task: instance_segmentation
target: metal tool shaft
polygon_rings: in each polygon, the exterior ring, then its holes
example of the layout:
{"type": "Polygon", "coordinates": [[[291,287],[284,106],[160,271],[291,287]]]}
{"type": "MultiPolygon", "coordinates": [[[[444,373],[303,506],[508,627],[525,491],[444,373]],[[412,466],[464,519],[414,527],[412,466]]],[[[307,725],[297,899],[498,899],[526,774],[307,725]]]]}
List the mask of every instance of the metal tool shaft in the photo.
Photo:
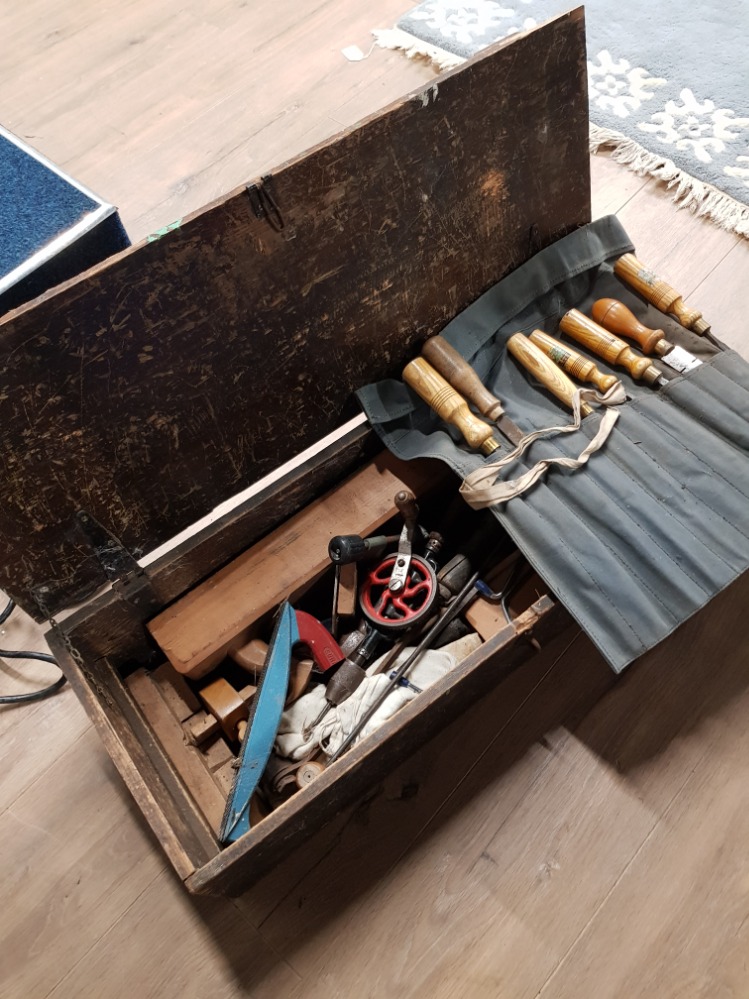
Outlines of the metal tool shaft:
{"type": "Polygon", "coordinates": [[[388,682],[376,700],[370,707],[328,761],[333,764],[354,743],[369,721],[385,700],[389,694],[415,662],[434,641],[454,618],[458,616],[474,596],[475,584],[478,578],[478,573],[474,573],[452,603],[432,626],[415,649],[399,667],[390,674],[388,682]]]}

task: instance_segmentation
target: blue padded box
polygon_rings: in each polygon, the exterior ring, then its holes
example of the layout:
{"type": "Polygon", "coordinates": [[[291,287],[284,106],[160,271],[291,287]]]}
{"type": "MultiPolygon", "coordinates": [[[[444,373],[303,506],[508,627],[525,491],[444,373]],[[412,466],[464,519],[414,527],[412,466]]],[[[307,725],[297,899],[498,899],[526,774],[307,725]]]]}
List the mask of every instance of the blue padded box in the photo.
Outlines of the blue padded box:
{"type": "Polygon", "coordinates": [[[0,304],[0,314],[30,300],[55,285],[76,275],[130,244],[115,207],[103,201],[0,125],[0,304]]]}

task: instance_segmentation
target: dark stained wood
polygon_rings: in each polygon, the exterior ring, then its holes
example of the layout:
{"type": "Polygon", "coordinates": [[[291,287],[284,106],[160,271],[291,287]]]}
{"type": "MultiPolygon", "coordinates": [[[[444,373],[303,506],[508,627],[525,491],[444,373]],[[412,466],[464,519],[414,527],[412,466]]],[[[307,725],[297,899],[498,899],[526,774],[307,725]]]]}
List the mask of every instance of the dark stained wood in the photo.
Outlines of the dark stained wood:
{"type": "Polygon", "coordinates": [[[530,635],[543,645],[572,623],[564,607],[544,596],[515,620],[515,627],[509,625],[380,727],[378,731],[354,747],[301,792],[285,802],[245,836],[225,849],[188,879],[187,886],[193,892],[239,895],[297,846],[316,832],[325,822],[374,786],[398,763],[425,743],[450,721],[536,653],[530,635]]]}
{"type": "Polygon", "coordinates": [[[213,834],[169,760],[124,687],[117,673],[106,660],[82,667],[74,661],[59,634],[49,634],[47,638],[52,651],[87,713],[92,720],[105,747],[162,847],[180,876],[184,878],[217,852],[218,846],[213,834]]]}
{"type": "Polygon", "coordinates": [[[243,188],[188,219],[158,240],[139,246],[11,315],[0,326],[0,585],[39,620],[42,615],[32,590],[42,586],[44,603],[52,612],[86,597],[105,579],[74,524],[76,511],[87,510],[137,556],[146,553],[337,426],[354,411],[352,391],[363,383],[397,373],[419,344],[507,272],[590,217],[585,54],[582,10],[578,9],[524,36],[506,40],[452,74],[257,182],[255,200],[243,188]]]}

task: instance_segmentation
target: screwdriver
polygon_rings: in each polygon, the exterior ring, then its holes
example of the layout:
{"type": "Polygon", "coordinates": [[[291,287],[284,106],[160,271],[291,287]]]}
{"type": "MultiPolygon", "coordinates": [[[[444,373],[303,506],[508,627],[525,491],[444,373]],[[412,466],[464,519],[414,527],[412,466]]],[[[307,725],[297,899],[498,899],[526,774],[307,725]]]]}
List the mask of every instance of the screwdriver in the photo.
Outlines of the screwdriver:
{"type": "Polygon", "coordinates": [[[616,376],[604,374],[595,364],[592,360],[584,357],[569,347],[540,330],[534,330],[530,335],[530,340],[567,373],[578,380],[591,383],[600,393],[604,393],[620,383],[616,376]]]}
{"type": "Polygon", "coordinates": [[[637,354],[623,341],[609,332],[578,310],[572,308],[560,319],[560,328],[572,338],[579,342],[613,366],[622,367],[629,372],[634,379],[643,381],[652,386],[668,384],[658,368],[651,364],[647,358],[637,354]]]}
{"type": "Polygon", "coordinates": [[[702,313],[686,306],[680,293],[673,288],[651,271],[632,254],[625,254],[614,263],[614,272],[626,283],[662,312],[673,315],[682,326],[700,335],[710,332],[710,325],[702,318],[702,313]]]}
{"type": "Polygon", "coordinates": [[[667,340],[663,331],[659,329],[651,329],[643,325],[623,303],[611,298],[604,298],[596,301],[591,310],[594,318],[599,324],[609,331],[636,341],[645,355],[656,355],[662,358],[663,362],[679,372],[687,372],[703,363],[689,352],[667,340]]]}
{"type": "MultiPolygon", "coordinates": [[[[554,395],[572,410],[572,401],[577,388],[562,370],[535,344],[528,337],[521,333],[517,333],[510,337],[507,343],[507,348],[517,361],[531,373],[554,395]]],[[[585,417],[591,414],[593,410],[587,403],[582,402],[580,408],[581,417],[585,417]]]]}
{"type": "Polygon", "coordinates": [[[442,336],[438,335],[427,340],[422,349],[422,356],[460,393],[477,408],[480,414],[495,424],[502,433],[513,443],[518,444],[520,439],[513,436],[517,430],[516,425],[506,416],[502,402],[485,387],[475,371],[461,355],[442,337],[442,336]]]}
{"type": "Polygon", "coordinates": [[[471,412],[465,399],[423,358],[419,357],[410,362],[403,370],[403,379],[443,420],[459,429],[469,446],[475,450],[480,450],[488,456],[501,446],[492,435],[492,427],[471,412]]]}

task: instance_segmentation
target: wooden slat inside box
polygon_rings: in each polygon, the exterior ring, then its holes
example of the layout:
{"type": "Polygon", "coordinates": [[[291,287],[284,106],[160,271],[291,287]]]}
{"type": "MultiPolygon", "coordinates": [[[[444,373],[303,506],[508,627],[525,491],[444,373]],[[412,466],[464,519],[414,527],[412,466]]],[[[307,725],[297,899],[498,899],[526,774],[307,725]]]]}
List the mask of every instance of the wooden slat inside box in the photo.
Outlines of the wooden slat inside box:
{"type": "Polygon", "coordinates": [[[364,427],[353,428],[256,495],[98,597],[91,596],[108,576],[80,525],[83,510],[138,558],[342,424],[354,410],[352,391],[365,382],[398,374],[422,343],[487,288],[538,250],[590,219],[583,11],[577,9],[523,36],[511,38],[350,131],[195,215],[160,240],[136,248],[9,316],[0,327],[0,360],[8,389],[0,392],[0,440],[10,471],[0,512],[3,562],[0,584],[38,619],[89,598],[48,636],[108,750],[179,874],[194,891],[239,891],[491,685],[533,651],[522,633],[532,626],[539,640],[561,628],[568,617],[549,597],[542,597],[517,621],[464,661],[449,680],[436,684],[230,848],[222,850],[187,786],[122,682],[127,673],[162,661],[143,623],[374,455],[378,446],[364,427]]]}

